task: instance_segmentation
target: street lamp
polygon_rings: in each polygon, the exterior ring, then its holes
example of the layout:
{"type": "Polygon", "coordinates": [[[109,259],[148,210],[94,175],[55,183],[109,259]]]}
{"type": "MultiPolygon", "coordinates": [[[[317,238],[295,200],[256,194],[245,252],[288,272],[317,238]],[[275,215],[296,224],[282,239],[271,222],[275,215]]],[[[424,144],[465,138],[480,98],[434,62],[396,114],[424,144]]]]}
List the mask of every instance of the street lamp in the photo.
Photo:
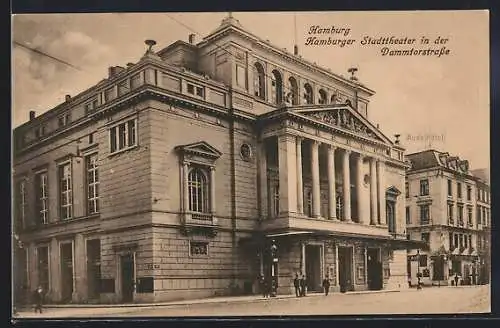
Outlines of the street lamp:
{"type": "Polygon", "coordinates": [[[272,259],[271,268],[271,297],[275,297],[277,294],[277,278],[276,274],[278,261],[277,252],[278,248],[276,244],[275,240],[272,240],[271,245],[271,261],[272,259]]]}

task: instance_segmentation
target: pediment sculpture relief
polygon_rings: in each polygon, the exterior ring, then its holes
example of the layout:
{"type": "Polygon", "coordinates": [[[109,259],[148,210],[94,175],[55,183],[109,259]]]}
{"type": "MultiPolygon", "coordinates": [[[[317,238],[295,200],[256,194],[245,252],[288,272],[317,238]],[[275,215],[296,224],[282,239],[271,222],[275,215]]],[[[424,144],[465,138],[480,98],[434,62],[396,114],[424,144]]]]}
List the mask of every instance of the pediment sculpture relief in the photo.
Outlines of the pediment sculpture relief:
{"type": "Polygon", "coordinates": [[[328,124],[333,125],[347,129],[355,132],[363,134],[374,139],[378,139],[375,133],[370,129],[362,122],[351,113],[348,109],[344,108],[337,108],[339,109],[334,109],[323,112],[319,112],[309,115],[312,117],[323,122],[328,124]]]}

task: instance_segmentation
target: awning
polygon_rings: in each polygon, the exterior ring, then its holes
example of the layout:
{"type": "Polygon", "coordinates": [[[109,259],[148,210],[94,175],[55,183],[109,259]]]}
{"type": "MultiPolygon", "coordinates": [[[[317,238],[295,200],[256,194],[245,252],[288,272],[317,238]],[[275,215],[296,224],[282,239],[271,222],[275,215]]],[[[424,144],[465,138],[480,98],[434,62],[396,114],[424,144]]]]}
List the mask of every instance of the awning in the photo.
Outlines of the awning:
{"type": "Polygon", "coordinates": [[[421,249],[426,250],[430,247],[428,244],[420,240],[400,239],[389,236],[358,234],[354,233],[340,232],[321,230],[288,230],[290,231],[260,232],[255,233],[253,237],[245,238],[241,238],[239,242],[246,244],[258,244],[272,238],[282,238],[287,237],[291,238],[296,237],[310,236],[315,237],[330,237],[340,239],[362,239],[368,241],[376,241],[389,244],[394,249],[421,249]]]}

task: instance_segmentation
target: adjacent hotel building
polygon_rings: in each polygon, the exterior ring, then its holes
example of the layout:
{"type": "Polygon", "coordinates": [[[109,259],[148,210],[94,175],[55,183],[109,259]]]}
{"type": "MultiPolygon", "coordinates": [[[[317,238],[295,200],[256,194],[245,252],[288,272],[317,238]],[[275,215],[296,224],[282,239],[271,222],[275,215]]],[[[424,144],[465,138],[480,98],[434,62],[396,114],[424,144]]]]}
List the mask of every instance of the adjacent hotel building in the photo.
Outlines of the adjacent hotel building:
{"type": "Polygon", "coordinates": [[[153,49],[154,41],[146,41],[149,47],[138,63],[111,67],[107,78],[38,117],[30,113],[30,120],[14,130],[14,193],[15,225],[20,241],[16,256],[16,284],[19,295],[42,284],[51,302],[147,302],[256,292],[256,277],[261,274],[278,276],[278,293],[292,293],[294,273],[305,273],[310,291],[320,291],[323,277],[328,275],[335,290],[342,284],[346,290],[401,288],[407,287],[406,248],[422,246],[407,239],[404,192],[406,163],[401,147],[383,134],[369,119],[371,90],[353,78],[347,79],[303,59],[296,51],[289,53],[248,32],[230,14],[216,30],[196,44],[192,34],[188,42],[178,41],[159,51],[153,49]],[[270,261],[270,244],[278,245],[278,262],[270,261]]]}
{"type": "Polygon", "coordinates": [[[473,174],[469,167],[468,161],[452,155],[434,150],[428,150],[407,155],[412,167],[407,171],[407,178],[405,190],[406,200],[406,223],[409,236],[429,243],[430,249],[419,254],[414,249],[408,256],[408,271],[413,283],[417,282],[417,274],[421,273],[423,284],[450,284],[455,275],[459,275],[459,284],[476,284],[489,282],[490,270],[490,229],[491,224],[490,205],[490,189],[488,183],[478,174],[473,174]]]}

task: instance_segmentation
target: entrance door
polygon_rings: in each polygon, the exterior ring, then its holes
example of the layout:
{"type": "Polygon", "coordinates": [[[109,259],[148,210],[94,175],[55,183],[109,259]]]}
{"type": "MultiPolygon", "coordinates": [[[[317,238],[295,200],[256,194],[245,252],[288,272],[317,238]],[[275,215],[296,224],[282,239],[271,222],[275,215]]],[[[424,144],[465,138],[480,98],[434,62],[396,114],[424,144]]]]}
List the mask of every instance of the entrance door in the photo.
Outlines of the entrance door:
{"type": "Polygon", "coordinates": [[[62,302],[66,303],[72,301],[73,285],[73,250],[72,243],[65,243],[60,245],[61,263],[61,298],[62,302]]]}
{"type": "Polygon", "coordinates": [[[440,256],[433,258],[434,262],[433,265],[433,280],[437,281],[444,280],[444,261],[442,257],[440,256]]]}
{"type": "Polygon", "coordinates": [[[369,290],[381,290],[383,286],[382,265],[380,260],[379,255],[380,254],[379,249],[375,249],[367,248],[367,282],[369,290]]]}
{"type": "Polygon", "coordinates": [[[322,292],[321,279],[321,245],[306,245],[306,253],[305,260],[307,287],[308,291],[315,291],[322,292]]]}
{"type": "Polygon", "coordinates": [[[353,260],[353,251],[351,247],[338,247],[338,253],[339,259],[338,257],[339,271],[339,283],[341,290],[350,291],[354,290],[353,281],[353,274],[352,270],[353,260]]]}
{"type": "Polygon", "coordinates": [[[121,255],[121,276],[122,298],[122,302],[133,302],[134,282],[134,259],[132,254],[121,255]]]}

